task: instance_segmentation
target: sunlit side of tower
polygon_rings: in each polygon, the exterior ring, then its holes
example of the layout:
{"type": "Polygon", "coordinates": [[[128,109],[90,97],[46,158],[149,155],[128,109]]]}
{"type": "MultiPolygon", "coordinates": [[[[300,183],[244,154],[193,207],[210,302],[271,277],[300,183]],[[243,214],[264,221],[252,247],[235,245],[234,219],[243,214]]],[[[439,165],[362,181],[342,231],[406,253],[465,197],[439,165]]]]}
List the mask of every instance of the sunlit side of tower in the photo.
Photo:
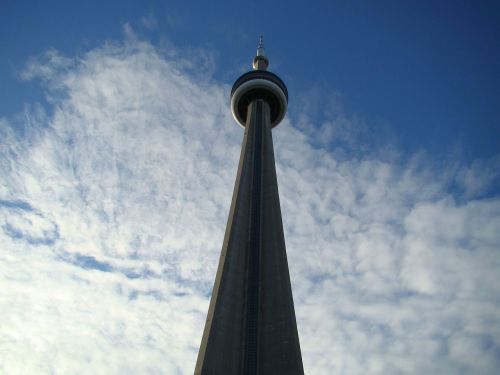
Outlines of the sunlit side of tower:
{"type": "Polygon", "coordinates": [[[245,130],[238,170],[228,221],[204,331],[194,374],[212,375],[253,374],[286,375],[303,374],[303,368],[290,281],[280,208],[271,129],[280,123],[286,112],[288,100],[287,88],[278,76],[268,71],[269,61],[265,55],[261,36],[253,65],[254,70],[244,74],[236,80],[231,92],[231,108],[234,118],[245,130]]]}

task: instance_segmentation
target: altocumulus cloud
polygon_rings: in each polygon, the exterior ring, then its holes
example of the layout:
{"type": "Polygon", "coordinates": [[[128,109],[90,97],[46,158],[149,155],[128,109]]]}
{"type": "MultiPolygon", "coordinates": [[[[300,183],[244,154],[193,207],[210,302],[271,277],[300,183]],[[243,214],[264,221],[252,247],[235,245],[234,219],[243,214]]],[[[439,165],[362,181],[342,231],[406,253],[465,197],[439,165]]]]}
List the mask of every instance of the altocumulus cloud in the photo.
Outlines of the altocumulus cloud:
{"type": "MultiPolygon", "coordinates": [[[[106,44],[74,59],[50,50],[27,64],[25,79],[39,79],[48,94],[49,113],[34,103],[15,119],[1,119],[0,200],[0,372],[8,374],[38,373],[187,374],[193,371],[230,203],[242,134],[228,114],[228,86],[196,73],[194,67],[210,65],[210,55],[160,49],[129,34],[124,42],[106,44]]],[[[298,323],[306,372],[312,374],[423,374],[493,374],[500,366],[500,233],[500,198],[487,193],[498,180],[498,159],[431,168],[428,157],[415,155],[397,163],[377,152],[357,154],[352,146],[355,121],[338,112],[317,127],[350,140],[349,147],[333,135],[320,143],[309,130],[307,112],[299,118],[290,117],[274,131],[280,189],[298,323]]]]}

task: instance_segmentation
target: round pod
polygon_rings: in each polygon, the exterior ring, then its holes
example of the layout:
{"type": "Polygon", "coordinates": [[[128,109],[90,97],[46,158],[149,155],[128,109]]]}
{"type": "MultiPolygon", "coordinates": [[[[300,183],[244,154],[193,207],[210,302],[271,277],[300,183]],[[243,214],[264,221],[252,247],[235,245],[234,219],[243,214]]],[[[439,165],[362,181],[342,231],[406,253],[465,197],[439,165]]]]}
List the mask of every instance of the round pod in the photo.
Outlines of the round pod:
{"type": "Polygon", "coordinates": [[[253,100],[262,99],[266,101],[270,106],[271,122],[272,127],[276,126],[284,117],[287,109],[288,95],[287,88],[281,79],[276,75],[270,72],[257,70],[243,74],[235,83],[231,91],[231,109],[234,119],[243,127],[245,127],[247,116],[248,106],[253,100]]]}

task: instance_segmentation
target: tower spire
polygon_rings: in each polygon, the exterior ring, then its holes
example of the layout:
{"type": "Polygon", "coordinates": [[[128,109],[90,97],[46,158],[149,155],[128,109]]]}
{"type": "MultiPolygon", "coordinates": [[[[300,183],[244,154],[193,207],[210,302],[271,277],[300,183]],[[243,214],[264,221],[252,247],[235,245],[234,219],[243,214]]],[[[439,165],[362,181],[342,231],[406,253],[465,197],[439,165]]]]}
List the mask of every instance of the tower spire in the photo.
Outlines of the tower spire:
{"type": "Polygon", "coordinates": [[[263,35],[261,34],[259,38],[259,40],[257,50],[257,56],[261,56],[265,55],[264,50],[264,44],[263,35]]]}
{"type": "Polygon", "coordinates": [[[259,38],[256,55],[253,60],[253,69],[256,70],[267,70],[267,69],[269,65],[269,61],[267,57],[265,56],[263,35],[261,34],[259,38]]]}

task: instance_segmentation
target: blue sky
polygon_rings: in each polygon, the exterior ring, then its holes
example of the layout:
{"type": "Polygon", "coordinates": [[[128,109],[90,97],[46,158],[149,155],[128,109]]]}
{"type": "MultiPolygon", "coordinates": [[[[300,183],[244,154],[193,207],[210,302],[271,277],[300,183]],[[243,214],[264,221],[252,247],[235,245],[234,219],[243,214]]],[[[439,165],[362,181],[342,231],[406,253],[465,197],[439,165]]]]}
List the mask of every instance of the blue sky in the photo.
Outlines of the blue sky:
{"type": "Polygon", "coordinates": [[[18,69],[26,59],[50,47],[66,53],[78,54],[106,40],[120,39],[123,23],[139,24],[142,17],[154,17],[154,30],[143,27],[136,31],[155,44],[166,38],[175,45],[212,50],[216,56],[214,77],[228,83],[234,79],[234,70],[245,63],[255,44],[255,35],[262,32],[266,37],[274,68],[284,76],[296,99],[303,90],[314,88],[340,94],[345,108],[370,122],[371,126],[388,127],[406,148],[450,152],[449,147],[458,147],[469,157],[489,157],[499,150],[498,124],[500,117],[500,74],[496,65],[500,55],[497,41],[500,35],[500,6],[494,1],[475,2],[465,1],[450,2],[386,1],[368,4],[360,1],[340,2],[317,1],[304,5],[287,2],[253,2],[249,3],[207,2],[81,2],[52,1],[41,3],[29,1],[7,1],[2,7],[1,42],[4,57],[1,62],[2,82],[6,82],[8,89],[2,91],[1,108],[4,113],[14,113],[29,98],[38,98],[41,94],[34,83],[18,83],[18,69]]]}
{"type": "Polygon", "coordinates": [[[185,374],[193,372],[230,203],[243,132],[229,115],[229,89],[238,75],[249,69],[259,33],[264,33],[271,70],[282,76],[290,91],[289,113],[283,123],[273,131],[282,211],[305,371],[312,374],[423,374],[494,374],[500,365],[500,238],[497,230],[500,225],[500,75],[499,71],[500,7],[497,2],[357,2],[216,2],[43,2],[5,1],[0,7],[0,82],[0,318],[0,373],[117,373],[185,374]]]}

